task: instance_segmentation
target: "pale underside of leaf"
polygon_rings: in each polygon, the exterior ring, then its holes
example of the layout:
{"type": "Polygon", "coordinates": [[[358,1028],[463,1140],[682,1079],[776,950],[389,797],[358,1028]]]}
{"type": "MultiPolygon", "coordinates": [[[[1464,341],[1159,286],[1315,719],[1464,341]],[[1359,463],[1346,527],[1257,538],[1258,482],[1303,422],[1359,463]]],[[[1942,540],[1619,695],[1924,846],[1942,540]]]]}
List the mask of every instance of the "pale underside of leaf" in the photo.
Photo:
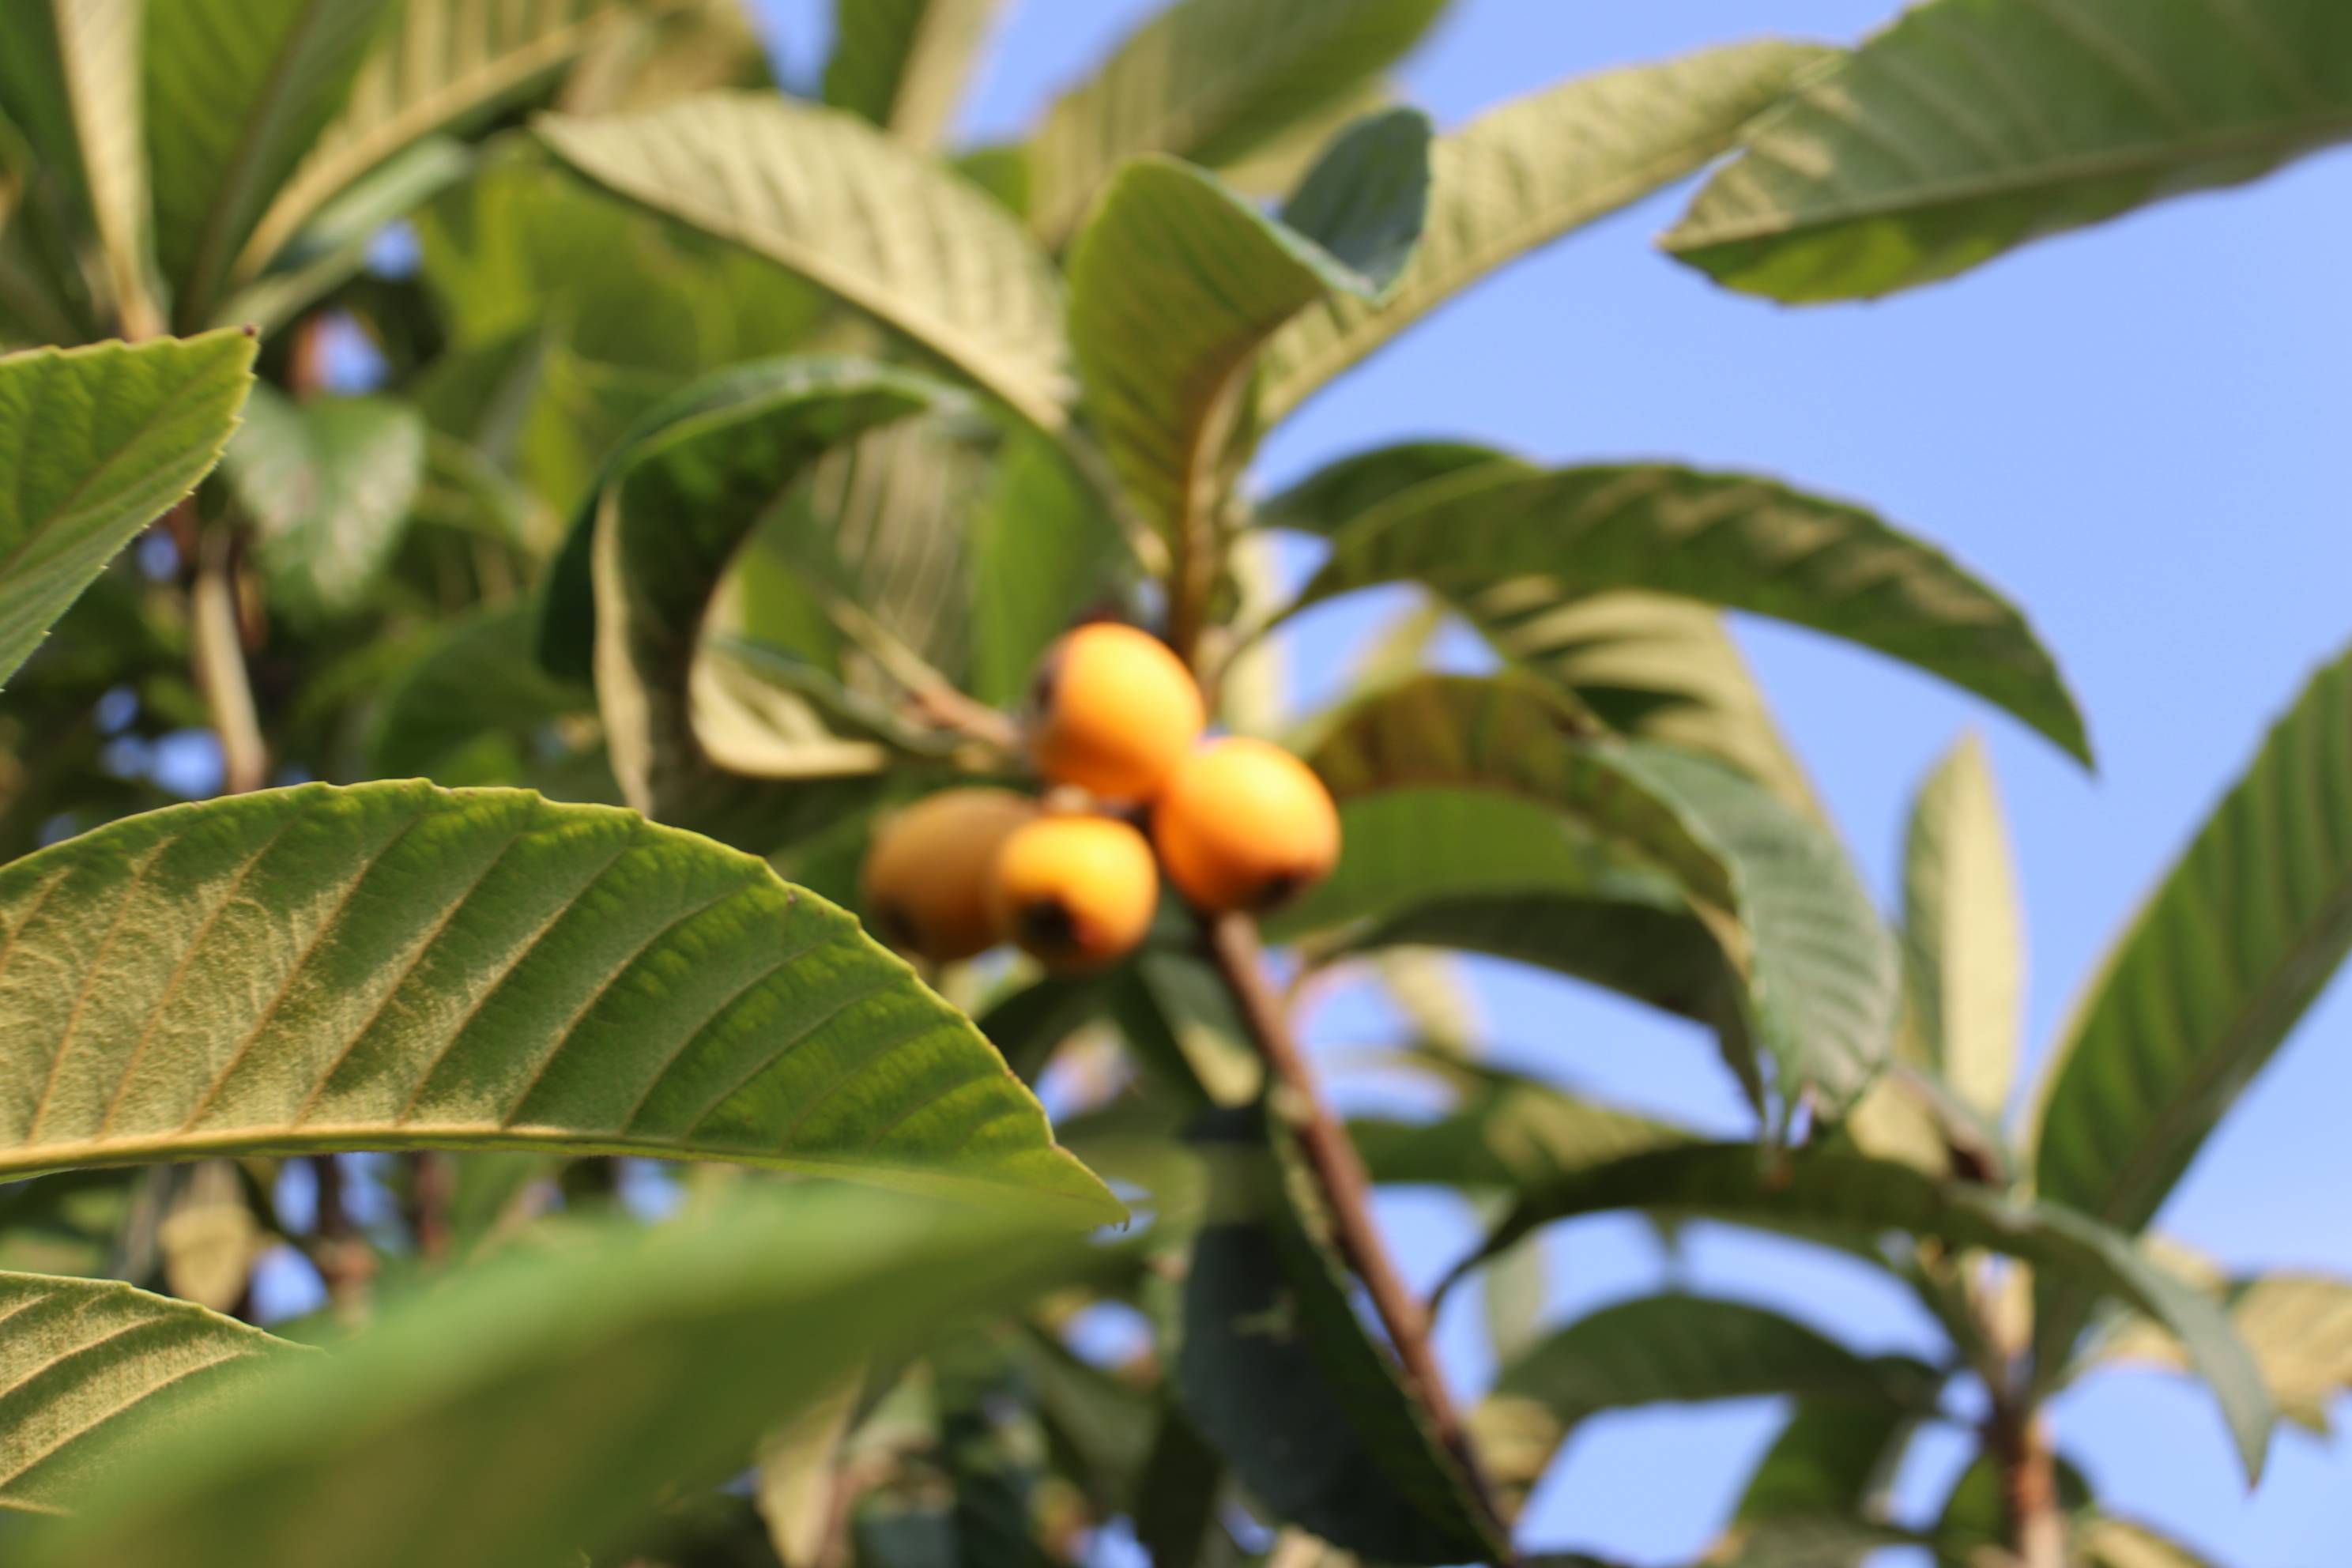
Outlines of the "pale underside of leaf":
{"type": "Polygon", "coordinates": [[[523,790],[443,791],[417,783],[285,789],[131,817],[0,869],[0,1026],[16,1044],[0,1073],[0,1172],[8,1174],[228,1152],[527,1147],[744,1162],[971,1194],[1022,1192],[1079,1214],[1109,1211],[1093,1179],[1053,1147],[1041,1112],[978,1035],[832,906],[780,882],[763,863],[612,808],[553,805],[523,790]]]}
{"type": "MultiPolygon", "coordinates": [[[[2229,1282],[2220,1294],[2239,1334],[2252,1353],[2282,1415],[2324,1435],[2328,1429],[2328,1405],[2352,1388],[2352,1281],[2323,1275],[2275,1272],[2229,1282]]],[[[2089,1352],[2079,1371],[2112,1365],[2150,1364],[2185,1370],[2189,1363],[2178,1342],[2157,1324],[2137,1318],[2124,1323],[2089,1352]]]]}
{"type": "Polygon", "coordinates": [[[1971,735],[1946,754],[1917,795],[1906,833],[1903,936],[1906,983],[1906,1049],[1987,1120],[1998,1124],[2006,1107],[2019,1047],[2024,942],[2014,862],[1983,742],[1971,735]]]}

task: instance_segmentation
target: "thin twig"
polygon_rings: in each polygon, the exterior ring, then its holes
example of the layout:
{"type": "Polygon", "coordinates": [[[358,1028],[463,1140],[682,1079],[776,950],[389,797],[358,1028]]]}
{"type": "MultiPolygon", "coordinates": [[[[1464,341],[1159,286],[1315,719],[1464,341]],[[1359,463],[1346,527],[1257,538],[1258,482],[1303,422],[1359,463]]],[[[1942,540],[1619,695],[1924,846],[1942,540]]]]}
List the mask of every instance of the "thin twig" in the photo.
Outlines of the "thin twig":
{"type": "Polygon", "coordinates": [[[223,756],[222,794],[242,794],[260,788],[267,783],[269,763],[245,658],[236,597],[234,537],[224,528],[198,531],[196,574],[190,591],[192,662],[223,756]]]}
{"type": "Polygon", "coordinates": [[[1410,1390],[1423,1406],[1435,1435],[1455,1458],[1477,1500],[1494,1521],[1498,1538],[1508,1536],[1430,1345],[1428,1316],[1403,1283],[1371,1216],[1369,1177],[1355,1147],[1319,1089],[1312,1068],[1295,1039],[1278,999],[1265,974],[1263,953],[1253,921],[1235,912],[1208,921],[1209,944],[1218,973],[1231,993],[1273,1076],[1292,1101],[1286,1108],[1331,1220],[1334,1240],[1362,1283],[1402,1365],[1410,1390]]]}

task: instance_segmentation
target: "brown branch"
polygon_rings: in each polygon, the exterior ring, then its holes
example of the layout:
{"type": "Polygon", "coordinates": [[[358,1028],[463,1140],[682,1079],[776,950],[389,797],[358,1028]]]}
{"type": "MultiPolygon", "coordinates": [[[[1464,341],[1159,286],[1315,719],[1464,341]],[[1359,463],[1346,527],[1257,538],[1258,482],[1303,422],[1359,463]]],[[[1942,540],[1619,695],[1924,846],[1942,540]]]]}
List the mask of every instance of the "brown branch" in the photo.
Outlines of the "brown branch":
{"type": "Polygon", "coordinates": [[[1236,912],[1207,921],[1211,953],[1275,1079],[1286,1093],[1288,1115],[1328,1213],[1338,1247],[1361,1281],[1404,1372],[1408,1389],[1424,1409],[1434,1434],[1455,1458],[1478,1501],[1492,1521],[1498,1539],[1509,1537],[1431,1348],[1428,1315],[1402,1282],[1370,1213],[1370,1181],[1355,1147],[1319,1089],[1311,1066],[1294,1038],[1279,1000],[1265,975],[1263,953],[1253,921],[1236,912]]]}
{"type": "Polygon", "coordinates": [[[1987,1446],[1999,1467],[2004,1511],[2005,1545],[2021,1568],[2065,1568],[2068,1531],[2057,1492],[2055,1467],[2045,1425],[2034,1412],[1997,1390],[1984,1435],[1987,1446]]]}

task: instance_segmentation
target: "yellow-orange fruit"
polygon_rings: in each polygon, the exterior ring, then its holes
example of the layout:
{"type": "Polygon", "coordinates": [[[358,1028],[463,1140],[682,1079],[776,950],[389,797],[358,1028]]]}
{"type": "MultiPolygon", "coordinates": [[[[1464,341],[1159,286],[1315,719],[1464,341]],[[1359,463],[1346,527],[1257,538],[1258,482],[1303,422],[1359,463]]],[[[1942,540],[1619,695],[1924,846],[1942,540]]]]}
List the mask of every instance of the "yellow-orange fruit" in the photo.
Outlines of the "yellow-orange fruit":
{"type": "Polygon", "coordinates": [[[1035,802],[1010,791],[986,788],[957,788],[938,792],[897,812],[879,827],[867,852],[862,873],[862,900],[868,926],[894,946],[937,963],[970,957],[1003,940],[990,903],[991,878],[998,851],[1009,836],[1038,816],[1035,802]]]}
{"type": "Polygon", "coordinates": [[[1202,696],[1189,671],[1163,642],[1140,629],[1109,622],[1078,626],[1056,641],[1041,661],[1032,691],[1031,754],[1037,770],[1051,782],[1076,785],[1107,800],[1145,800],[1153,796],[1205,724],[1202,696]]]}
{"type": "Polygon", "coordinates": [[[1171,880],[1194,906],[1211,912],[1265,910],[1328,875],[1339,852],[1339,823],[1333,799],[1314,772],[1290,752],[1262,740],[1229,736],[1191,752],[1173,772],[1154,809],[1151,826],[1160,858],[1171,880]]]}
{"type": "Polygon", "coordinates": [[[1138,946],[1150,925],[1158,898],[1158,878],[1150,846],[1140,833],[1123,820],[1094,816],[1048,816],[1029,823],[1005,838],[997,855],[992,885],[994,916],[1010,939],[1054,969],[1088,969],[1107,964],[1138,946]]]}

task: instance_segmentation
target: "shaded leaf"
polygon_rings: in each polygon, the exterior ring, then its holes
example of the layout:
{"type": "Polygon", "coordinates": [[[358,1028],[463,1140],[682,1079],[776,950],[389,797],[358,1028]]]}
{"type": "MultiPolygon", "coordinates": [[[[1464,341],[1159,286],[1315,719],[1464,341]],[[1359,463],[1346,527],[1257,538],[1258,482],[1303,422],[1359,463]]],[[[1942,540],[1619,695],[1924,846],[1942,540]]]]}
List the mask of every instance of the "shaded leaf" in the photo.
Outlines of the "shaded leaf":
{"type": "Polygon", "coordinates": [[[113,342],[69,351],[40,350],[0,359],[0,453],[5,453],[7,483],[0,489],[0,680],[11,676],[112,556],[211,469],[227,442],[252,382],[254,342],[241,332],[226,331],[130,346],[113,342]]]}
{"type": "Polygon", "coordinates": [[[1982,743],[1971,735],[1945,754],[1915,799],[1906,837],[1903,928],[1908,1049],[1979,1115],[1998,1124],[2011,1088],[2021,1026],[2024,938],[2014,864],[1990,765],[1982,743]]]}
{"type": "Polygon", "coordinates": [[[1418,1122],[1358,1118],[1349,1122],[1349,1133],[1375,1183],[1435,1184],[1500,1194],[1514,1193],[1561,1174],[1640,1152],[1689,1142],[1692,1135],[1654,1119],[1606,1106],[1518,1074],[1466,1063],[1447,1063],[1444,1071],[1460,1084],[1461,1100],[1454,1110],[1431,1121],[1418,1122]]]}
{"type": "Polygon", "coordinates": [[[824,98],[828,104],[852,110],[914,147],[928,148],[939,142],[951,119],[975,58],[999,5],[999,0],[835,0],[833,53],[824,71],[824,98]]]}
{"type": "Polygon", "coordinates": [[[1117,1213],[1093,1179],[1051,1144],[1042,1113],[977,1034],[838,910],[781,882],[763,863],[609,807],[553,805],[527,792],[385,784],[278,790],[134,816],[0,868],[0,1023],[16,1044],[0,1083],[0,1174],[251,1152],[553,1146],[572,1152],[720,1159],[975,1194],[1018,1193],[1081,1218],[1117,1213]]]}
{"type": "Polygon", "coordinates": [[[110,1280],[80,1280],[0,1272],[0,1511],[61,1512],[103,1468],[243,1387],[271,1358],[300,1356],[296,1346],[187,1301],[157,1296],[110,1280]]]}
{"type": "Polygon", "coordinates": [[[1709,182],[1664,243],[1669,250],[1733,287],[1790,301],[1873,297],[1959,272],[2032,238],[2105,220],[2154,199],[2249,180],[2297,155],[2352,134],[2352,15],[2322,0],[2237,0],[2210,5],[2149,5],[2141,0],[1936,0],[1916,7],[1801,89],[1749,131],[1744,153],[1709,182]]]}
{"type": "Polygon", "coordinates": [[[1772,1155],[1746,1144],[1699,1144],[1635,1155],[1563,1174],[1526,1191],[1514,1213],[1492,1232],[1463,1268],[1498,1253],[1540,1225],[1579,1215],[1629,1207],[1773,1226],[1792,1222],[1872,1236],[1892,1230],[1937,1239],[1948,1247],[1982,1248],[2033,1265],[2038,1276],[2067,1279],[2164,1322],[2189,1347],[2193,1363],[2215,1394],[2248,1476],[2259,1476],[2273,1413],[2252,1359],[2222,1312],[2190,1286],[2147,1260],[2124,1234],[2053,1203],[2021,1203],[1978,1185],[1940,1182],[1899,1163],[1823,1149],[1772,1155]]]}
{"type": "Polygon", "coordinates": [[[387,226],[405,217],[475,172],[476,159],[470,149],[446,136],[417,140],[326,201],[276,254],[274,263],[233,293],[216,313],[223,323],[249,323],[267,335],[358,274],[387,226]]]}
{"type": "Polygon", "coordinates": [[[1787,620],[1898,658],[1999,705],[2087,763],[2082,721],[2052,659],[2016,608],[1941,554],[1861,510],[1751,477],[1639,465],[1571,468],[1524,476],[1480,467],[1409,489],[1366,513],[1333,539],[1331,557],[1301,594],[1299,607],[1375,584],[1413,578],[1439,590],[1528,574],[1560,575],[1585,591],[1625,588],[1664,593],[1787,620]]]}
{"type": "Polygon", "coordinates": [[[1212,168],[1239,160],[1285,131],[1359,93],[1363,84],[1410,49],[1443,13],[1447,0],[1176,0],[1121,41],[1091,78],[1057,98],[1029,147],[1033,221],[1038,232],[1055,243],[1076,227],[1098,191],[1128,159],[1160,153],[1212,168]]]}
{"type": "Polygon", "coordinates": [[[422,416],[406,402],[383,397],[328,397],[298,404],[266,385],[257,386],[247,406],[243,426],[226,452],[224,469],[241,507],[255,524],[258,558],[270,581],[272,600],[312,618],[345,614],[358,607],[393,558],[423,479],[425,428],[422,416]]]}
{"type": "Polygon", "coordinates": [[[1838,1403],[1800,1398],[1783,1427],[1751,1473],[1734,1512],[1734,1524],[1765,1519],[1832,1513],[1859,1516],[1882,1505],[1919,1412],[1896,1404],[1838,1403]]]}
{"type": "Polygon", "coordinates": [[[765,95],[711,93],[645,113],[589,120],[549,116],[537,122],[541,140],[582,174],[626,197],[741,246],[793,271],[945,361],[1044,431],[1062,428],[1067,393],[1059,290],[1049,264],[1012,217],[985,195],[849,114],[765,95]]]}
{"type": "Polygon", "coordinates": [[[1093,607],[1113,598],[1133,566],[1125,538],[1097,493],[1085,483],[1054,444],[1031,432],[1015,436],[993,466],[989,489],[964,527],[963,547],[970,574],[971,646],[969,689],[982,702],[1010,705],[1026,690],[1045,648],[1093,607]]]}
{"type": "Polygon", "coordinates": [[[1391,293],[1377,303],[1333,296],[1305,311],[1270,341],[1262,358],[1257,414],[1267,424],[1276,423],[1329,381],[1483,277],[1533,249],[1683,177],[1729,148],[1739,127],[1782,95],[1803,72],[1832,56],[1826,48],[1760,40],[1705,50],[1680,58],[1568,80],[1491,110],[1436,142],[1432,153],[1432,203],[1426,236],[1409,269],[1391,293]]]}
{"type": "Polygon", "coordinates": [[[548,677],[531,656],[535,620],[526,605],[483,608],[437,628],[432,647],[412,660],[387,688],[372,726],[367,747],[367,769],[379,777],[430,777],[455,753],[489,734],[527,735],[562,715],[585,711],[593,706],[589,689],[548,677]]]}
{"type": "Polygon", "coordinates": [[[761,1429],[831,1388],[844,1364],[904,1354],[963,1324],[1083,1274],[1086,1251],[1005,1216],[839,1190],[766,1187],[658,1227],[616,1223],[586,1228],[563,1248],[505,1254],[393,1310],[336,1356],[312,1358],[108,1480],[79,1526],[46,1534],[26,1560],[40,1566],[120,1561],[169,1568],[308,1568],[329,1539],[343,1568],[553,1568],[640,1525],[665,1490],[715,1482],[740,1467],[761,1429]]]}
{"type": "MultiPolygon", "coordinates": [[[[2051,1056],[2035,1145],[2034,1175],[2041,1194],[2126,1231],[2147,1224],[2218,1121],[2277,1047],[2352,948],[2352,653],[2318,671],[2123,937],[2051,1056]]],[[[2045,1291],[2037,1324],[2045,1373],[2054,1373],[2081,1322],[2080,1303],[2053,1303],[2045,1291]]]]}

